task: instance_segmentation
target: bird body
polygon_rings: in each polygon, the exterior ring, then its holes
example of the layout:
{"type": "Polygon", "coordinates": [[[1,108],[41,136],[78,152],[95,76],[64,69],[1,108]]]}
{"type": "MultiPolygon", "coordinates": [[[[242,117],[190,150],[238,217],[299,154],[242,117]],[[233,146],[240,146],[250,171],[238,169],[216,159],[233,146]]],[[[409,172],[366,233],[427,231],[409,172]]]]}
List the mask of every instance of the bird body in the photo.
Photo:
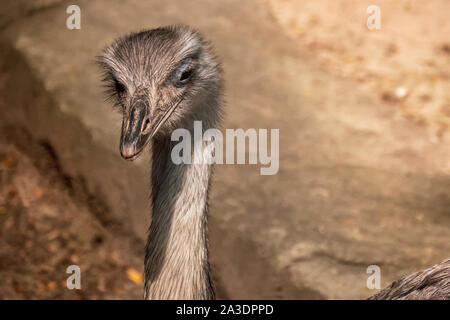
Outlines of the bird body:
{"type": "MultiPolygon", "coordinates": [[[[214,294],[209,273],[207,242],[206,234],[207,228],[208,192],[211,173],[211,166],[207,164],[186,164],[174,165],[170,158],[173,142],[166,140],[154,140],[153,145],[152,184],[153,194],[153,215],[146,249],[145,268],[145,297],[149,299],[214,299],[214,294]]],[[[201,144],[194,144],[193,157],[197,153],[204,153],[201,144]]]]}
{"type": "Polygon", "coordinates": [[[185,26],[170,26],[129,35],[118,40],[106,49],[101,61],[111,96],[123,112],[123,119],[120,152],[125,159],[134,160],[141,152],[148,142],[152,141],[152,219],[146,247],[144,298],[149,299],[214,299],[214,292],[210,278],[207,237],[208,191],[210,186],[212,153],[204,151],[207,144],[214,142],[194,141],[190,157],[204,160],[190,164],[175,164],[170,157],[174,144],[170,136],[173,131],[181,128],[187,130],[195,140],[194,121],[201,121],[204,130],[218,127],[221,116],[221,71],[208,43],[196,32],[185,26]]]}
{"type": "Polygon", "coordinates": [[[394,282],[389,286],[369,298],[369,300],[450,300],[450,258],[441,263],[422,271],[417,272],[407,276],[394,282]]]}

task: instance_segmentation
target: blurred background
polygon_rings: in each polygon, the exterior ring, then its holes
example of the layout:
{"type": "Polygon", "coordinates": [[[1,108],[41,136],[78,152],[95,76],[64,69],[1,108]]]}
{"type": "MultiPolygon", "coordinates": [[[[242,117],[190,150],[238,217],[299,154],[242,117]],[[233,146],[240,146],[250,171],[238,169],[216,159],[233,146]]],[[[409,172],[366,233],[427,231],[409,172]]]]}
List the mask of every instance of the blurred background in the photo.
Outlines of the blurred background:
{"type": "Polygon", "coordinates": [[[120,117],[104,99],[95,57],[118,36],[134,31],[182,22],[196,28],[213,43],[224,67],[227,105],[224,128],[280,128],[280,171],[274,176],[259,176],[259,165],[216,165],[210,202],[209,234],[212,270],[218,297],[236,299],[361,299],[376,293],[366,287],[368,265],[380,265],[382,287],[406,274],[433,265],[450,256],[450,25],[450,2],[443,0],[422,1],[270,0],[223,1],[127,0],[65,1],[59,0],[2,0],[0,24],[0,299],[141,299],[143,290],[142,277],[145,238],[150,219],[149,154],[130,164],[122,160],[118,152],[120,117]],[[75,3],[81,8],[81,30],[66,29],[66,7],[75,3]],[[66,268],[73,263],[81,267],[81,290],[66,289],[66,268]],[[366,26],[368,5],[379,5],[381,12],[381,30],[369,30],[366,26]]]}

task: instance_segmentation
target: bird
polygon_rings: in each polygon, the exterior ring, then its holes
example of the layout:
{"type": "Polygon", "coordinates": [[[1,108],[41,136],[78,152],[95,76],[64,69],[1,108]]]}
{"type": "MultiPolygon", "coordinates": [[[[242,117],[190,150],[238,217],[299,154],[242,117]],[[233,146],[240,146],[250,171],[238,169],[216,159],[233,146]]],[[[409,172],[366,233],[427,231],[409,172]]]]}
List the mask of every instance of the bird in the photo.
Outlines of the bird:
{"type": "Polygon", "coordinates": [[[129,34],[119,38],[106,48],[98,60],[103,70],[106,92],[122,115],[122,125],[120,141],[120,155],[127,160],[135,160],[150,142],[152,155],[151,174],[151,186],[152,214],[145,251],[144,268],[144,299],[160,300],[165,299],[175,300],[182,299],[208,300],[216,299],[210,273],[207,231],[208,201],[212,173],[211,152],[204,152],[205,143],[194,138],[191,156],[200,156],[204,161],[192,163],[175,164],[170,157],[175,142],[171,140],[171,133],[182,127],[193,135],[194,121],[201,121],[203,130],[219,128],[222,117],[222,92],[223,84],[221,67],[211,45],[196,30],[184,25],[172,25],[129,34]]]}
{"type": "MultiPolygon", "coordinates": [[[[170,155],[175,143],[171,138],[171,133],[180,128],[186,129],[194,137],[194,121],[201,121],[203,129],[213,129],[220,125],[223,112],[223,84],[221,68],[211,46],[196,30],[184,25],[173,25],[129,34],[118,39],[105,49],[98,61],[104,73],[107,95],[122,114],[122,125],[120,141],[120,154],[124,159],[132,161],[139,157],[147,144],[151,143],[152,157],[151,179],[152,191],[152,217],[145,249],[144,270],[144,299],[186,299],[205,300],[214,299],[215,295],[210,272],[207,232],[208,201],[212,174],[211,153],[204,151],[204,141],[194,141],[190,157],[200,156],[204,161],[200,163],[190,163],[175,164],[170,155]]],[[[442,263],[398,280],[368,299],[374,300],[387,299],[450,299],[450,258],[442,263]]]]}
{"type": "Polygon", "coordinates": [[[419,271],[395,281],[387,287],[369,298],[369,300],[450,300],[450,259],[447,259],[442,262],[422,271],[419,271]]]}

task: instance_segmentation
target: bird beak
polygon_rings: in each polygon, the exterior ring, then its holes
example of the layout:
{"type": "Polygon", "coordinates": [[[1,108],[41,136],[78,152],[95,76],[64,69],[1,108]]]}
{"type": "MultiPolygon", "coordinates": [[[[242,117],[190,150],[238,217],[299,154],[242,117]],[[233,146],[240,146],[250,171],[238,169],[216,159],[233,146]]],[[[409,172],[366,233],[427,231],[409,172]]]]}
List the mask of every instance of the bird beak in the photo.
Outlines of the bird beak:
{"type": "Polygon", "coordinates": [[[120,142],[120,153],[123,158],[131,161],[136,159],[140,154],[151,138],[149,108],[148,103],[143,99],[137,99],[132,105],[128,116],[124,116],[122,124],[122,128],[120,142]]]}

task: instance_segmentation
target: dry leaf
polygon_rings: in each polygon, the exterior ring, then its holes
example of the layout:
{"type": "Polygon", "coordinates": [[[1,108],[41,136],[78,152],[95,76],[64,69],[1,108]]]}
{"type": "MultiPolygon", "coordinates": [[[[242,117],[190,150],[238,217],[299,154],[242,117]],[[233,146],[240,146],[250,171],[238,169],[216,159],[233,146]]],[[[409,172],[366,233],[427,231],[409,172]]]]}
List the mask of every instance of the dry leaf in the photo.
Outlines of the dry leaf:
{"type": "Polygon", "coordinates": [[[56,282],[52,281],[51,281],[47,283],[47,288],[52,291],[55,290],[56,286],[56,282]]]}
{"type": "Polygon", "coordinates": [[[44,192],[41,188],[37,188],[34,190],[34,194],[35,198],[39,199],[43,196],[44,192]]]}
{"type": "Polygon", "coordinates": [[[15,287],[16,292],[21,293],[25,292],[24,291],[24,287],[20,284],[17,284],[15,287]]]}
{"type": "Polygon", "coordinates": [[[15,168],[17,165],[17,160],[10,156],[7,156],[5,160],[5,163],[8,168],[11,169],[15,168]]]}
{"type": "Polygon", "coordinates": [[[60,232],[58,231],[60,230],[52,230],[54,231],[50,231],[47,235],[47,239],[51,241],[52,240],[54,240],[59,237],[60,232]]]}
{"type": "Polygon", "coordinates": [[[11,189],[10,189],[8,193],[8,197],[11,199],[15,198],[18,194],[18,193],[17,189],[13,188],[11,189]]]}
{"type": "Polygon", "coordinates": [[[73,253],[70,257],[71,262],[75,263],[76,265],[79,261],[79,259],[78,255],[74,254],[73,253]]]}
{"type": "Polygon", "coordinates": [[[106,279],[102,277],[100,277],[97,284],[97,289],[101,292],[105,292],[106,290],[106,279]]]}
{"type": "Polygon", "coordinates": [[[59,237],[60,233],[58,230],[55,230],[51,231],[49,234],[48,232],[47,239],[51,241],[52,240],[57,239],[55,238],[59,237]]]}
{"type": "Polygon", "coordinates": [[[126,271],[126,272],[128,279],[137,284],[141,284],[143,281],[142,276],[140,272],[133,268],[128,268],[126,271]]]}

